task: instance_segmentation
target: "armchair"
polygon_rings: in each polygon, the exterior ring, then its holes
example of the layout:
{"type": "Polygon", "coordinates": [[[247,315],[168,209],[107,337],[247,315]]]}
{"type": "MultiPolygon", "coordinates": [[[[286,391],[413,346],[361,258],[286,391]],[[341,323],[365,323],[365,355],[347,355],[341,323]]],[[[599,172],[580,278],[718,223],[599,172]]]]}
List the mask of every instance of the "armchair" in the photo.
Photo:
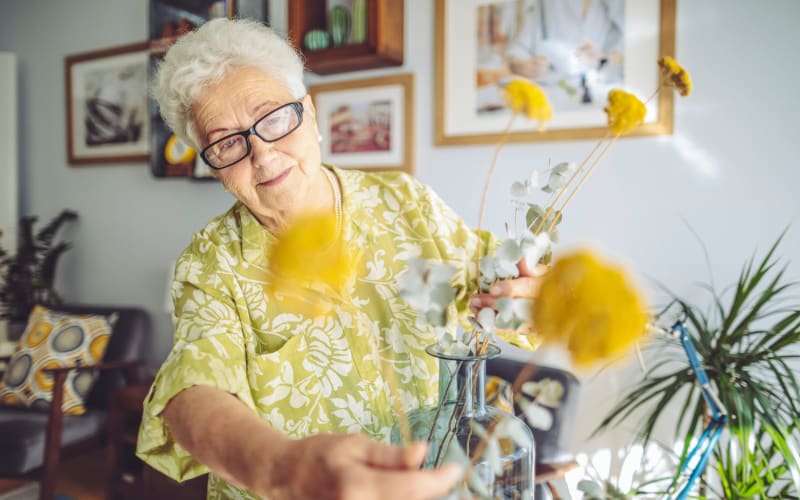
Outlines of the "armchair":
{"type": "Polygon", "coordinates": [[[96,365],[56,368],[46,370],[53,375],[53,395],[49,413],[31,409],[0,406],[0,477],[38,477],[40,481],[39,500],[49,500],[53,498],[59,461],[95,449],[102,449],[106,433],[106,420],[108,401],[111,394],[126,384],[138,382],[139,360],[147,336],[151,330],[149,315],[142,309],[127,307],[65,305],[53,309],[65,313],[109,315],[117,312],[118,318],[113,327],[103,362],[96,365]],[[86,401],[87,413],[77,416],[63,415],[61,409],[64,381],[71,370],[99,370],[99,376],[86,401]]]}

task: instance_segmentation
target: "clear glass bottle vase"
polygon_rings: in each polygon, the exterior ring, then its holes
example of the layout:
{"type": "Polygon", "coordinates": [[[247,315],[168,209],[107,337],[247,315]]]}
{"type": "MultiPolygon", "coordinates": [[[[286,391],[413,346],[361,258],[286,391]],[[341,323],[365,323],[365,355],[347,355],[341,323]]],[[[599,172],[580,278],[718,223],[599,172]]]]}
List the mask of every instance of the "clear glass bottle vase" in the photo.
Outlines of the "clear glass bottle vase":
{"type": "MultiPolygon", "coordinates": [[[[424,468],[432,468],[450,461],[468,462],[467,474],[454,498],[517,499],[533,499],[535,451],[533,436],[526,424],[514,415],[485,404],[485,383],[486,361],[499,355],[501,349],[490,344],[482,355],[448,355],[438,344],[426,347],[427,353],[439,359],[439,402],[437,406],[411,410],[407,416],[412,440],[430,442],[424,468]],[[501,429],[516,429],[513,439],[501,429]],[[494,443],[490,445],[485,437],[488,433],[492,434],[494,443]]],[[[400,443],[402,434],[397,426],[393,431],[393,441],[400,443]]]]}

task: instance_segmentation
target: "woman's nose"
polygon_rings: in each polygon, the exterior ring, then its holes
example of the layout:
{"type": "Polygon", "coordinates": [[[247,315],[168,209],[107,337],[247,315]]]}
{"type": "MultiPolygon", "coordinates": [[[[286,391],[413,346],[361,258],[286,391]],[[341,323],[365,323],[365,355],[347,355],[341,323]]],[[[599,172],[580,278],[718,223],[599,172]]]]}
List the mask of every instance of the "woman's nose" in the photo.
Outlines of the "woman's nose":
{"type": "Polygon", "coordinates": [[[249,138],[251,146],[251,156],[254,166],[261,166],[259,162],[267,160],[271,156],[274,151],[274,143],[265,141],[253,133],[249,138]]]}

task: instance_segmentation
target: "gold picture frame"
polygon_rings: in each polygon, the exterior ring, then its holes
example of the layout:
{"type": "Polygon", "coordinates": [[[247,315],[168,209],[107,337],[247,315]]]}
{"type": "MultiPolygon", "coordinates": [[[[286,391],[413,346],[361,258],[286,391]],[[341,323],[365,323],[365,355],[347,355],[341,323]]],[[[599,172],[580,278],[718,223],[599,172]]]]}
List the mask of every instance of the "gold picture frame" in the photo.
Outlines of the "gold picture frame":
{"type": "Polygon", "coordinates": [[[77,165],[137,162],[146,163],[149,157],[150,143],[149,121],[147,99],[147,80],[149,57],[149,46],[146,41],[132,44],[67,56],[64,61],[66,100],[67,152],[68,163],[77,165]]]}
{"type": "MultiPolygon", "coordinates": [[[[521,2],[535,2],[544,0],[517,0],[517,4],[507,2],[478,0],[435,0],[435,110],[434,143],[439,146],[455,145],[492,144],[497,142],[509,120],[507,110],[503,109],[496,83],[511,77],[508,53],[516,48],[506,39],[508,52],[480,50],[481,57],[486,61],[485,74],[478,55],[479,49],[503,39],[478,27],[488,24],[496,31],[502,29],[503,20],[487,16],[485,10],[502,3],[513,7],[521,2]],[[488,105],[480,102],[491,91],[488,105]],[[492,74],[492,63],[501,70],[492,74]],[[457,46],[458,50],[448,51],[448,46],[457,46]],[[493,87],[483,91],[488,84],[493,87]],[[492,104],[499,99],[500,105],[492,104]]],[[[623,48],[619,72],[625,77],[621,85],[646,100],[659,85],[658,57],[674,54],[676,0],[624,0],[624,21],[618,31],[623,48]],[[629,31],[636,31],[635,44],[629,35],[629,31]]],[[[505,139],[510,142],[576,140],[602,138],[607,132],[603,108],[606,93],[598,94],[588,110],[572,103],[574,93],[564,97],[566,110],[570,105],[579,109],[562,111],[553,103],[554,118],[543,131],[537,131],[537,124],[523,119],[517,120],[505,139]]],[[[645,136],[671,134],[673,130],[673,92],[660,92],[657,99],[649,103],[646,120],[629,136],[645,136]]],[[[516,34],[521,32],[520,21],[505,23],[516,34]]],[[[563,80],[550,82],[550,89],[561,89],[563,80]]],[[[541,84],[543,89],[552,97],[547,85],[541,84]]],[[[516,10],[529,15],[533,10],[516,10]]],[[[585,75],[580,83],[586,87],[585,75]]],[[[499,13],[491,10],[488,15],[499,13]]]]}
{"type": "Polygon", "coordinates": [[[326,83],[310,86],[309,91],[316,110],[316,117],[321,136],[322,161],[341,167],[373,171],[401,170],[411,174],[414,170],[414,131],[413,114],[414,92],[414,75],[409,73],[331,83],[326,83]]]}

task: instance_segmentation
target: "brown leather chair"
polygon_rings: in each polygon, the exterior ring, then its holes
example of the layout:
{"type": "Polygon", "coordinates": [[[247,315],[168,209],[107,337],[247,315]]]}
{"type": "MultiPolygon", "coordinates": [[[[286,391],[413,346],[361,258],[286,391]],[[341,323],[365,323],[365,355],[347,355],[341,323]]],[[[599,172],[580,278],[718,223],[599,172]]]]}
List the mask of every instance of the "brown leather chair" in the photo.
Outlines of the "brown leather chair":
{"type": "Polygon", "coordinates": [[[49,411],[0,406],[0,478],[38,478],[40,482],[40,500],[53,499],[59,461],[89,451],[103,448],[105,442],[108,401],[111,394],[126,384],[138,382],[139,373],[139,360],[151,329],[149,315],[142,309],[130,307],[75,305],[63,305],[51,309],[68,313],[110,315],[115,312],[119,317],[114,325],[103,362],[97,365],[59,368],[49,370],[54,379],[52,404],[49,411]],[[87,413],[77,416],[64,416],[60,410],[63,394],[63,385],[68,373],[73,370],[99,370],[99,376],[86,402],[87,413]]]}

